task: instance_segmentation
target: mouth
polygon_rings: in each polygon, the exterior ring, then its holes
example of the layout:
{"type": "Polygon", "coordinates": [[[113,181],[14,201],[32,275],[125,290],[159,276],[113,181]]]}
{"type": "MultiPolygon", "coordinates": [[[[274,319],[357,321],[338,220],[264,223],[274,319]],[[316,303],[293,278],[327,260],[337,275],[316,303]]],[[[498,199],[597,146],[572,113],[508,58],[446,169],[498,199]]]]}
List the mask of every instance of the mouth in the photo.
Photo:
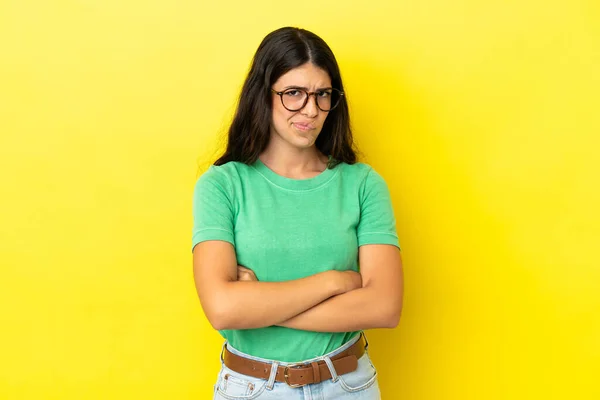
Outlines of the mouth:
{"type": "Polygon", "coordinates": [[[303,132],[306,132],[315,129],[313,125],[308,124],[296,123],[297,122],[293,123],[293,124],[295,128],[303,132]]]}

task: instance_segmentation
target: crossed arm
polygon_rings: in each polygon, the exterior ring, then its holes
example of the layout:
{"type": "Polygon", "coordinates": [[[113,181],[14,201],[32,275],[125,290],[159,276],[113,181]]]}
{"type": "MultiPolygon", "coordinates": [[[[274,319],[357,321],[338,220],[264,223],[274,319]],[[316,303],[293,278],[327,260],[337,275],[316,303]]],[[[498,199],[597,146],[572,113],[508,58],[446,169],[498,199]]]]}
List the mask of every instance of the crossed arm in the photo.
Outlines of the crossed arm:
{"type": "Polygon", "coordinates": [[[215,329],[249,329],[277,325],[303,330],[330,332],[344,332],[374,328],[392,328],[398,324],[402,306],[403,278],[400,252],[397,247],[389,245],[364,245],[359,248],[360,275],[355,272],[328,271],[304,278],[285,282],[259,282],[246,273],[245,278],[240,279],[244,270],[238,268],[233,247],[230,243],[219,241],[208,241],[198,244],[194,249],[194,276],[197,290],[204,312],[215,329]]]}

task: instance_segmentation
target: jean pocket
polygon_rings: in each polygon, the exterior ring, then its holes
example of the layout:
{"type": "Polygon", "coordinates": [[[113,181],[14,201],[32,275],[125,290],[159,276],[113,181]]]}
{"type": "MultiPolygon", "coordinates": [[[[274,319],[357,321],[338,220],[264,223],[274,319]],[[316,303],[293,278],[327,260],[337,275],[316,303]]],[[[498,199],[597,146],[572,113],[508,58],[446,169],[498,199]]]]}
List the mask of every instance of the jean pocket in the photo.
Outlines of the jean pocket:
{"type": "Polygon", "coordinates": [[[224,366],[223,365],[216,385],[215,398],[216,399],[224,398],[230,400],[250,400],[258,398],[265,389],[267,381],[261,379],[248,376],[235,372],[224,366]]]}
{"type": "Polygon", "coordinates": [[[367,353],[365,353],[358,361],[358,366],[356,370],[346,374],[339,375],[339,382],[341,387],[348,392],[356,392],[364,390],[372,386],[377,380],[377,371],[373,365],[367,353]]]}

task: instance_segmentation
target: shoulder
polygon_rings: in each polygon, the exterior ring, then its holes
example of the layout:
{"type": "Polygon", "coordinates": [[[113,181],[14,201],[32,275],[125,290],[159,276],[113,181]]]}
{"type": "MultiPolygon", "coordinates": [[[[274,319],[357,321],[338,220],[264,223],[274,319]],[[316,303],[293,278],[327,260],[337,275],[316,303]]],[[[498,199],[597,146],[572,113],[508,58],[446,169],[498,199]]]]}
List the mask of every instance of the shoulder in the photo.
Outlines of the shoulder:
{"type": "Polygon", "coordinates": [[[361,162],[357,162],[353,164],[341,163],[335,168],[340,168],[340,173],[344,176],[350,178],[363,185],[368,181],[379,181],[383,179],[379,173],[370,165],[366,163],[361,162]]]}
{"type": "Polygon", "coordinates": [[[212,165],[203,173],[197,178],[194,191],[198,195],[201,193],[219,192],[231,199],[234,198],[235,193],[239,191],[241,186],[241,182],[247,180],[251,166],[238,162],[229,162],[220,166],[212,165]]]}
{"type": "Polygon", "coordinates": [[[228,186],[233,182],[240,179],[245,173],[246,175],[248,169],[252,168],[251,166],[238,162],[229,162],[222,165],[211,165],[205,172],[201,174],[197,180],[197,184],[211,183],[223,186],[228,186]]]}
{"type": "Polygon", "coordinates": [[[353,188],[352,190],[357,192],[361,201],[366,201],[367,199],[371,199],[389,196],[389,188],[384,178],[370,165],[366,163],[358,162],[354,164],[348,164],[344,163],[340,164],[342,178],[353,188]]]}

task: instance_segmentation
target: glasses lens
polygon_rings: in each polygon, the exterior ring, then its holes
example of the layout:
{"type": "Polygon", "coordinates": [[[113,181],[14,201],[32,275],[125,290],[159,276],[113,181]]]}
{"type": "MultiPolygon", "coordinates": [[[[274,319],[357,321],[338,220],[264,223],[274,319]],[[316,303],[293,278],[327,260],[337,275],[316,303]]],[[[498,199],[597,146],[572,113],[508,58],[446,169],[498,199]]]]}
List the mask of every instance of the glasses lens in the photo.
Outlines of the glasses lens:
{"type": "Polygon", "coordinates": [[[328,111],[334,108],[338,105],[340,98],[340,92],[335,89],[326,89],[328,90],[319,91],[316,95],[319,108],[324,111],[328,111]]]}
{"type": "Polygon", "coordinates": [[[303,107],[305,100],[307,96],[307,93],[301,90],[295,89],[289,89],[282,94],[282,98],[283,104],[288,110],[292,110],[296,111],[301,109],[303,107]]]}

